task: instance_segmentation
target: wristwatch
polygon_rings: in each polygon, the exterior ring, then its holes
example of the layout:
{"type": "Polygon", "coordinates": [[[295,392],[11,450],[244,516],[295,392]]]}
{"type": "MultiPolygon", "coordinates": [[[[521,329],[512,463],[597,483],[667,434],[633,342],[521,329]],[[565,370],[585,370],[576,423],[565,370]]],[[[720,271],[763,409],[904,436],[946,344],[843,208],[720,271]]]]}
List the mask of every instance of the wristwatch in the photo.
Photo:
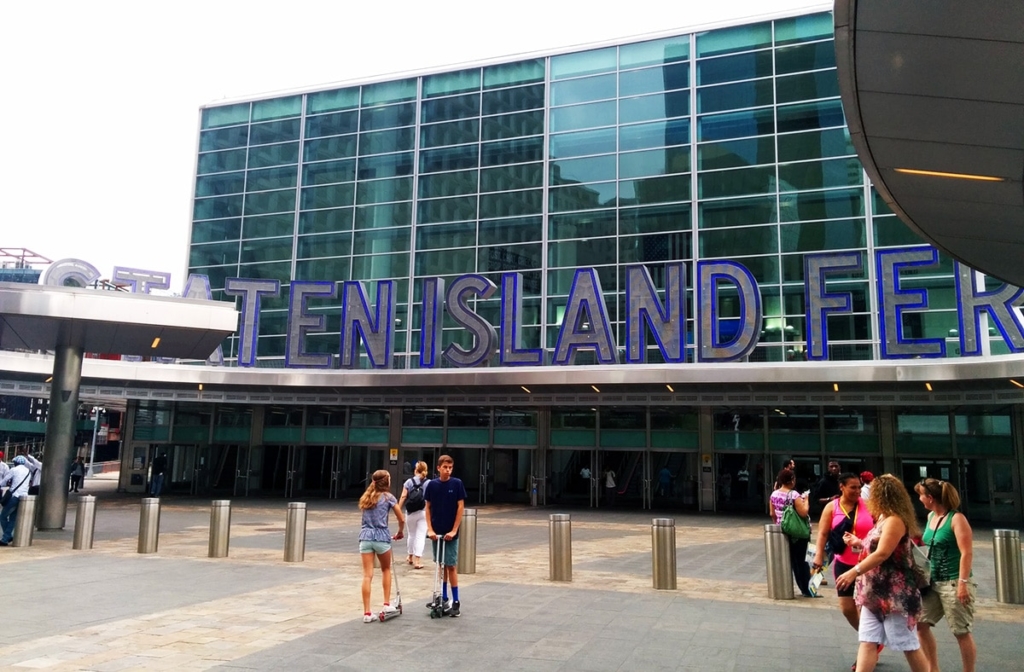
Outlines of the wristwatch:
{"type": "Polygon", "coordinates": [[[861,575],[861,569],[859,563],[858,562],[853,568],[855,572],[858,576],[861,575]]]}

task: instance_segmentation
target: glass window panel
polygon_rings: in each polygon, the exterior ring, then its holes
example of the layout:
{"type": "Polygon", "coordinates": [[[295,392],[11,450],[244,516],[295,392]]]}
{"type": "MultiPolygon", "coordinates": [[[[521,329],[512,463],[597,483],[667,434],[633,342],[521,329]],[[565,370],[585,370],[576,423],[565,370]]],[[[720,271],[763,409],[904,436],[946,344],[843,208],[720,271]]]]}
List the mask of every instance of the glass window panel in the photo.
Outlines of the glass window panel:
{"type": "Polygon", "coordinates": [[[686,172],[690,171],[690,155],[688,146],[640,151],[620,154],[618,158],[619,162],[619,179],[628,179],[686,172]]]}
{"type": "Polygon", "coordinates": [[[254,263],[290,259],[292,254],[292,237],[287,238],[252,240],[242,240],[240,263],[254,263]]]}
{"type": "Polygon", "coordinates": [[[411,224],[412,214],[412,207],[410,202],[395,203],[373,206],[363,206],[355,209],[355,228],[358,230],[370,228],[376,228],[396,226],[407,226],[411,224]]]}
{"type": "Polygon", "coordinates": [[[873,217],[873,234],[875,245],[880,247],[914,245],[923,244],[923,240],[905,224],[895,216],[873,217]]]}
{"type": "Polygon", "coordinates": [[[861,189],[815,192],[790,193],[780,197],[779,212],[781,221],[801,221],[823,219],[834,219],[864,216],[863,193],[861,189]]]}
{"type": "Polygon", "coordinates": [[[555,240],[586,237],[597,237],[614,235],[616,230],[616,214],[614,210],[609,210],[598,212],[575,213],[560,215],[553,215],[549,217],[549,234],[551,239],[555,240]]]}
{"type": "Polygon", "coordinates": [[[409,274],[409,254],[404,252],[399,254],[379,255],[356,257],[352,258],[352,277],[361,280],[375,280],[391,278],[406,278],[409,274]]]}
{"type": "Polygon", "coordinates": [[[721,229],[700,231],[699,235],[700,257],[720,257],[724,258],[771,253],[777,253],[779,248],[778,235],[778,226],[770,226],[747,227],[740,230],[721,229]]]}
{"type": "Polygon", "coordinates": [[[520,163],[534,162],[543,160],[543,137],[529,138],[487,143],[481,144],[481,166],[493,166],[520,163]]]}
{"type": "MultiPolygon", "coordinates": [[[[869,310],[867,295],[868,288],[866,283],[860,283],[840,282],[840,280],[851,279],[864,279],[866,272],[862,264],[862,268],[851,272],[837,272],[828,274],[828,286],[830,291],[847,291],[854,290],[852,307],[855,312],[865,312],[869,310]]],[[[782,257],[783,267],[783,282],[805,282],[804,265],[804,254],[787,254],[782,257]]],[[[800,225],[788,225],[781,228],[780,235],[783,245],[787,244],[784,238],[791,227],[800,225]]],[[[804,312],[803,303],[801,299],[799,314],[804,312]]],[[[805,289],[801,288],[800,295],[802,300],[805,289]]],[[[792,288],[787,287],[787,292],[792,288]]]]}
{"type": "Polygon", "coordinates": [[[355,180],[355,162],[353,159],[330,161],[303,165],[303,185],[321,185],[355,180]]]}
{"type": "Polygon", "coordinates": [[[416,226],[416,244],[417,250],[426,250],[459,247],[473,247],[476,243],[476,227],[471,223],[462,223],[431,226],[416,226]]]}
{"type": "Polygon", "coordinates": [[[541,187],[543,183],[543,164],[538,163],[520,164],[485,169],[480,171],[480,193],[495,191],[507,191],[535,187],[541,187]]]}
{"type": "Polygon", "coordinates": [[[621,235],[679,231],[689,231],[691,227],[691,204],[683,204],[678,204],[650,207],[621,209],[619,217],[619,229],[621,235]]]}
{"type": "Polygon", "coordinates": [[[479,146],[474,144],[464,146],[420,151],[420,172],[425,173],[449,171],[476,168],[479,164],[479,146]]]}
{"type": "Polygon", "coordinates": [[[544,81],[544,58],[535,59],[489,66],[483,69],[483,89],[500,88],[513,85],[544,81]]]}
{"type": "Polygon", "coordinates": [[[763,106],[773,104],[774,96],[771,79],[764,79],[702,88],[698,89],[698,112],[714,112],[763,106]]]}
{"type": "Polygon", "coordinates": [[[246,102],[232,105],[206,108],[202,110],[202,118],[201,127],[204,129],[247,123],[249,121],[250,109],[250,103],[246,102]]]}
{"type": "Polygon", "coordinates": [[[314,187],[307,187],[302,189],[301,199],[302,209],[335,208],[343,206],[352,206],[354,197],[355,187],[353,183],[344,183],[314,187]]]}
{"type": "Polygon", "coordinates": [[[775,195],[762,197],[707,202],[699,204],[699,212],[700,228],[712,228],[750,225],[774,222],[778,221],[775,195]]]}
{"type": "Polygon", "coordinates": [[[352,157],[356,156],[357,135],[348,135],[319,139],[309,140],[304,143],[304,161],[309,162],[340,158],[352,157]]]}
{"type": "Polygon", "coordinates": [[[292,236],[294,225],[294,213],[286,213],[273,215],[253,217],[245,217],[243,221],[243,238],[258,238],[292,236]]]}
{"type": "Polygon", "coordinates": [[[550,184],[555,186],[616,179],[616,158],[613,154],[576,159],[569,159],[550,162],[550,184]]]}
{"type": "MultiPolygon", "coordinates": [[[[567,268],[563,270],[553,270],[548,273],[548,296],[567,295],[570,291],[575,274],[576,268],[567,268]]],[[[596,269],[603,291],[607,294],[615,291],[617,285],[616,266],[603,266],[596,269]]],[[[566,301],[562,298],[560,301],[548,301],[550,320],[553,325],[561,325],[566,301]]],[[[552,348],[558,329],[548,329],[549,338],[552,338],[552,348]]],[[[609,309],[614,310],[614,305],[608,305],[609,309]]]]}
{"type": "Polygon", "coordinates": [[[244,211],[245,215],[252,215],[267,214],[277,212],[293,211],[295,207],[296,194],[294,189],[253,193],[246,194],[244,211]]]}
{"type": "Polygon", "coordinates": [[[531,135],[541,135],[544,130],[544,110],[533,111],[506,115],[489,117],[482,120],[481,139],[485,141],[505,139],[531,135]]]}
{"type": "Polygon", "coordinates": [[[511,192],[499,192],[481,195],[479,201],[479,217],[484,218],[518,216],[542,213],[543,197],[542,189],[511,192]]]}
{"type": "Polygon", "coordinates": [[[557,106],[614,98],[616,94],[616,76],[612,74],[554,83],[551,86],[551,104],[557,106]]]}
{"type": "Polygon", "coordinates": [[[413,150],[415,141],[415,129],[410,127],[364,133],[359,134],[359,156],[413,150]]]}
{"type": "Polygon", "coordinates": [[[422,123],[442,122],[480,116],[480,93],[473,93],[430,100],[426,100],[421,103],[421,119],[422,123]]]}
{"type": "Polygon", "coordinates": [[[422,96],[426,98],[479,90],[481,85],[481,72],[479,68],[478,68],[427,76],[423,77],[422,96]]]}
{"type": "Polygon", "coordinates": [[[772,109],[762,109],[742,112],[736,112],[700,117],[698,123],[698,140],[720,140],[740,137],[772,134],[775,130],[774,121],[774,115],[772,109]]]}
{"type": "Polygon", "coordinates": [[[689,62],[684,62],[668,66],[623,72],[619,73],[619,88],[618,95],[622,97],[687,88],[689,84],[689,62]]]}
{"type": "Polygon", "coordinates": [[[414,78],[402,80],[390,81],[362,86],[362,98],[361,103],[363,107],[416,99],[418,81],[414,78]]]}
{"type": "Polygon", "coordinates": [[[780,77],[776,79],[777,102],[781,104],[796,101],[835,97],[839,96],[838,76],[835,70],[827,70],[810,73],[805,73],[784,77],[780,77]]]}
{"type": "Polygon", "coordinates": [[[704,85],[759,78],[771,76],[773,72],[772,51],[761,51],[732,56],[698,61],[697,66],[697,81],[698,85],[704,85]]]}
{"type": "Polygon", "coordinates": [[[479,222],[479,245],[511,244],[527,242],[540,241],[542,236],[542,221],[540,217],[526,217],[522,218],[493,220],[479,222]]]}
{"type": "Polygon", "coordinates": [[[245,167],[247,150],[243,149],[237,149],[225,151],[199,154],[198,161],[197,174],[205,174],[228,171],[241,170],[245,167]]]}
{"type": "Polygon", "coordinates": [[[619,122],[623,124],[635,122],[673,117],[684,116],[689,113],[689,91],[685,90],[666,93],[620,99],[619,104],[619,122]]]}
{"type": "Polygon", "coordinates": [[[255,101],[252,105],[252,121],[255,122],[271,120],[286,117],[296,117],[300,115],[302,110],[302,95],[296,95],[287,97],[255,101]]]}
{"type": "Polygon", "coordinates": [[[417,276],[435,276],[454,273],[472,273],[476,271],[476,250],[472,248],[456,249],[416,252],[415,272],[417,276]]]}
{"type": "Polygon", "coordinates": [[[614,152],[616,148],[615,128],[603,129],[561,134],[550,136],[550,155],[553,159],[614,152]]]}
{"type": "MultiPolygon", "coordinates": [[[[619,264],[650,263],[672,261],[692,258],[692,237],[689,232],[681,232],[661,233],[650,235],[624,237],[620,238],[619,264]]],[[[664,282],[659,282],[657,286],[662,287],[664,282]]]]}
{"type": "MultiPolygon", "coordinates": [[[[615,264],[617,260],[617,243],[615,238],[590,238],[581,240],[550,242],[548,246],[549,250],[548,258],[550,267],[590,267],[615,264]]],[[[606,291],[611,288],[603,287],[606,291]]]]}
{"type": "Polygon", "coordinates": [[[480,136],[480,120],[473,118],[444,123],[422,126],[420,130],[421,135],[420,148],[427,148],[468,143],[478,141],[480,136]]]}
{"type": "Polygon", "coordinates": [[[624,126],[619,129],[619,151],[625,151],[685,144],[689,144],[690,128],[689,119],[676,119],[674,120],[624,126]]]}
{"type": "Polygon", "coordinates": [[[689,175],[671,175],[663,177],[654,177],[630,181],[622,181],[619,185],[619,196],[620,202],[633,203],[640,205],[677,201],[690,200],[691,181],[689,175]]]}
{"type": "Polygon", "coordinates": [[[299,213],[299,233],[303,234],[350,230],[352,225],[353,208],[341,208],[299,213]]]}
{"type": "Polygon", "coordinates": [[[400,126],[411,126],[416,123],[416,102],[404,102],[393,106],[388,106],[381,108],[372,108],[368,110],[362,110],[359,114],[359,131],[378,131],[387,128],[394,128],[400,126]]]}
{"type": "Polygon", "coordinates": [[[298,239],[297,258],[335,257],[348,256],[352,253],[352,232],[344,232],[310,236],[300,236],[298,239]]]}
{"type": "Polygon", "coordinates": [[[477,210],[477,197],[474,195],[424,201],[418,202],[417,224],[427,224],[475,219],[477,210]]]}
{"type": "Polygon", "coordinates": [[[203,275],[208,276],[214,296],[214,300],[222,300],[227,297],[223,297],[222,288],[224,287],[226,278],[233,277],[238,277],[238,269],[237,265],[233,265],[205,267],[193,267],[190,265],[189,272],[199,275],[203,275]]]}
{"type": "Polygon", "coordinates": [[[851,186],[862,184],[862,166],[857,158],[844,158],[822,161],[816,161],[779,165],[779,192],[851,186]]]}
{"type": "Polygon", "coordinates": [[[359,86],[349,88],[311,93],[307,95],[307,114],[353,109],[358,106],[359,98],[359,86]]]}
{"type": "Polygon", "coordinates": [[[477,192],[478,182],[478,171],[474,169],[465,171],[427,175],[420,176],[419,181],[418,199],[424,199],[448,196],[454,196],[471,194],[477,192]]]}
{"type": "Polygon", "coordinates": [[[873,213],[876,217],[880,215],[894,214],[892,211],[882,198],[876,189],[872,186],[870,190],[872,207],[873,213]]]}
{"type": "Polygon", "coordinates": [[[699,175],[699,198],[718,198],[775,192],[775,166],[762,167],[723,171],[710,173],[703,173],[699,175]]]}
{"type": "Polygon", "coordinates": [[[355,133],[358,129],[358,111],[339,112],[306,118],[306,127],[305,134],[306,138],[311,138],[343,134],[355,133]]]}
{"type": "Polygon", "coordinates": [[[193,223],[191,233],[191,244],[199,243],[216,242],[230,240],[238,240],[240,231],[240,220],[236,218],[232,219],[216,220],[197,222],[193,223]]]}
{"type": "Polygon", "coordinates": [[[551,78],[555,80],[584,75],[608,72],[616,69],[616,47],[605,48],[556,56],[551,58],[551,78]]]}
{"type": "Polygon", "coordinates": [[[559,212],[604,208],[614,204],[616,197],[616,184],[611,182],[576,185],[558,187],[554,187],[549,190],[549,212],[559,212]]]}
{"type": "Polygon", "coordinates": [[[525,270],[541,269],[543,255],[541,244],[537,244],[493,247],[483,247],[478,250],[477,268],[479,273],[496,273],[525,270]]]}
{"type": "Polygon", "coordinates": [[[413,181],[411,177],[403,177],[394,179],[378,180],[367,182],[360,181],[357,185],[357,205],[363,205],[396,201],[410,200],[412,196],[413,181]]]}
{"type": "Polygon", "coordinates": [[[200,134],[199,151],[201,152],[246,146],[248,136],[249,126],[234,126],[236,127],[221,128],[213,130],[203,131],[200,134]]]}
{"type": "Polygon", "coordinates": [[[189,266],[213,266],[231,264],[237,264],[239,256],[239,244],[236,240],[228,243],[210,244],[193,246],[190,251],[189,266]]]}
{"type": "Polygon", "coordinates": [[[544,107],[545,97],[545,89],[543,84],[537,84],[523,87],[486,92],[482,96],[482,115],[488,115],[499,114],[536,109],[544,107]]]}
{"type": "Polygon", "coordinates": [[[801,224],[786,224],[780,228],[781,252],[810,252],[831,250],[864,248],[866,244],[866,227],[864,219],[837,219],[801,224]]]}
{"type": "Polygon", "coordinates": [[[836,67],[834,44],[832,40],[822,42],[781,48],[775,50],[775,65],[776,73],[780,75],[795,72],[836,67]]]}
{"type": "Polygon", "coordinates": [[[223,195],[242,192],[244,189],[245,175],[241,172],[227,173],[215,175],[197,177],[195,184],[195,196],[200,197],[223,195]]]}
{"type": "Polygon", "coordinates": [[[623,45],[619,47],[619,64],[621,69],[666,63],[674,63],[688,60],[689,54],[689,35],[678,36],[638,43],[623,45]]]}
{"type": "MultiPolygon", "coordinates": [[[[368,157],[360,158],[358,164],[358,180],[364,180],[378,178],[408,176],[412,174],[413,170],[414,156],[412,152],[368,157]]],[[[392,199],[396,201],[405,199],[392,199]]]]}
{"type": "Polygon", "coordinates": [[[194,199],[193,215],[193,219],[215,219],[231,217],[239,217],[242,213],[242,207],[243,197],[240,195],[234,195],[200,199],[194,199]]]}
{"type": "Polygon", "coordinates": [[[250,148],[248,154],[248,168],[263,168],[277,165],[298,163],[299,142],[275,145],[267,145],[250,148]]]}
{"type": "Polygon", "coordinates": [[[775,21],[775,44],[781,45],[799,42],[805,42],[825,38],[831,38],[834,33],[833,17],[830,11],[814,14],[782,19],[775,21]]]}
{"type": "Polygon", "coordinates": [[[762,137],[720,142],[706,143],[698,146],[698,170],[729,168],[772,163],[775,159],[775,137],[762,137]]]}
{"type": "Polygon", "coordinates": [[[616,124],[616,101],[606,101],[603,102],[557,108],[550,111],[550,131],[555,132],[612,125],[616,124]]]}
{"type": "Polygon", "coordinates": [[[795,134],[779,135],[777,139],[780,163],[807,159],[815,159],[836,156],[856,156],[855,151],[850,140],[848,128],[833,129],[795,134]]]}
{"type": "Polygon", "coordinates": [[[250,192],[286,188],[295,188],[297,179],[297,166],[291,165],[282,167],[248,171],[246,179],[246,191],[250,192]]]}
{"type": "Polygon", "coordinates": [[[772,37],[772,27],[770,22],[755,24],[750,24],[720,29],[702,33],[698,33],[696,37],[698,57],[709,56],[748,50],[771,45],[772,37]]]}
{"type": "Polygon", "coordinates": [[[781,133],[844,125],[845,120],[840,99],[830,101],[783,106],[777,107],[778,123],[778,132],[781,133]]]}

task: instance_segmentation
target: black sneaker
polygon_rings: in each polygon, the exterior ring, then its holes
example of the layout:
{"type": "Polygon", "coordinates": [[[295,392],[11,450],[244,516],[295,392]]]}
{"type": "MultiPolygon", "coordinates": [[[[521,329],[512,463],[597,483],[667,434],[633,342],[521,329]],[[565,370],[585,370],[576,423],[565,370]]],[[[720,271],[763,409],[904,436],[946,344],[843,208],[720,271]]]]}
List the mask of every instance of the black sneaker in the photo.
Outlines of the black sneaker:
{"type": "Polygon", "coordinates": [[[448,614],[451,617],[460,617],[460,602],[455,600],[452,604],[448,614]]]}

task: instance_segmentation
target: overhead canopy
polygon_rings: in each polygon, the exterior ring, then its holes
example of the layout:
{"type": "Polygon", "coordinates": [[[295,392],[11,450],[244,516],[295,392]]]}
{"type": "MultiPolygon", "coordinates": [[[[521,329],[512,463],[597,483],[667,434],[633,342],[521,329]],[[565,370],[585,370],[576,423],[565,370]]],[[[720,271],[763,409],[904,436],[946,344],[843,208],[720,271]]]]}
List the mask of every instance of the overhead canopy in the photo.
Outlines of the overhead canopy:
{"type": "Polygon", "coordinates": [[[237,327],[237,313],[232,303],[76,288],[0,282],[0,349],[55,350],[60,334],[67,334],[71,343],[82,346],[84,352],[195,359],[206,359],[237,327]]]}
{"type": "Polygon", "coordinates": [[[861,160],[883,198],[905,223],[947,253],[980,271],[1024,287],[1024,202],[1024,3],[1001,0],[836,0],[834,13],[837,61],[843,104],[854,145],[861,160]],[[901,172],[897,169],[951,173],[959,178],[901,172]],[[967,176],[997,178],[991,181],[967,178],[967,176]]]}

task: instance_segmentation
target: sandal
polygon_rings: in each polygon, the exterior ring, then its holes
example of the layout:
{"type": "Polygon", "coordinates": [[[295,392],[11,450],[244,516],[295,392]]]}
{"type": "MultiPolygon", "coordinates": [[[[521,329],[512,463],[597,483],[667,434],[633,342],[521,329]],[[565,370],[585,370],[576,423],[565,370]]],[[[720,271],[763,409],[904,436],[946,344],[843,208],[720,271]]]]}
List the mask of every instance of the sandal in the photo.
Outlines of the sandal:
{"type": "Polygon", "coordinates": [[[413,569],[422,569],[425,567],[422,565],[414,565],[413,569]]]}

